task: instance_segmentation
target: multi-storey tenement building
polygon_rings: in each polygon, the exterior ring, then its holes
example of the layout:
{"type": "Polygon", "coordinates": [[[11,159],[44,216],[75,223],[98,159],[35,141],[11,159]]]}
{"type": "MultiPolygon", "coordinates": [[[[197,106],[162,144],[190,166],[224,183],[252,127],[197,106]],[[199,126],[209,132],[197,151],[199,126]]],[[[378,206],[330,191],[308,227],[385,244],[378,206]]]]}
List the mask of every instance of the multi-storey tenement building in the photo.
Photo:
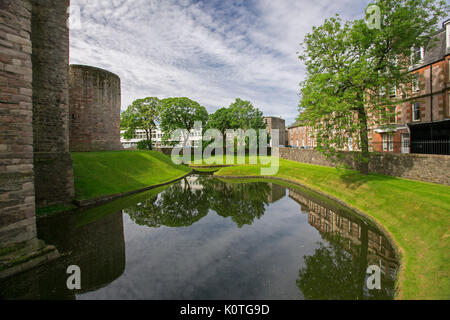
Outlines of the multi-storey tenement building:
{"type": "Polygon", "coordinates": [[[312,128],[303,124],[302,122],[297,121],[297,122],[288,127],[288,146],[292,147],[313,149],[316,145],[315,139],[312,133],[312,128]]]}
{"type": "Polygon", "coordinates": [[[412,48],[410,70],[412,77],[410,88],[406,88],[407,95],[403,97],[400,88],[391,88],[390,95],[393,99],[401,99],[403,102],[396,106],[396,115],[392,120],[393,128],[384,128],[380,126],[372,128],[371,139],[373,150],[381,152],[450,154],[450,109],[449,105],[450,97],[450,19],[443,23],[443,29],[431,37],[428,47],[424,48],[412,48]]]}

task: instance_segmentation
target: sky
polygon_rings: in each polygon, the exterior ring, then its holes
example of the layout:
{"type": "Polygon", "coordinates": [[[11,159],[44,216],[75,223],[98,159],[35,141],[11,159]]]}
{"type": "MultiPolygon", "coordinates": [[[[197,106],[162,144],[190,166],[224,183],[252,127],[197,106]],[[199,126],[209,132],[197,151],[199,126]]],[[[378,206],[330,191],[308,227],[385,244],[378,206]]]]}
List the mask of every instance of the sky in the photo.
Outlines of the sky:
{"type": "Polygon", "coordinates": [[[362,18],[369,0],[249,0],[245,1],[219,0],[194,1],[188,0],[71,0],[70,63],[89,65],[105,69],[120,76],[122,85],[122,111],[136,99],[152,96],[160,98],[177,97],[189,97],[207,108],[210,113],[222,107],[228,107],[237,97],[250,101],[267,116],[277,116],[285,119],[287,125],[293,123],[298,115],[300,83],[305,78],[305,69],[297,54],[304,36],[312,31],[312,27],[321,25],[325,19],[339,14],[344,20],[362,18]]]}

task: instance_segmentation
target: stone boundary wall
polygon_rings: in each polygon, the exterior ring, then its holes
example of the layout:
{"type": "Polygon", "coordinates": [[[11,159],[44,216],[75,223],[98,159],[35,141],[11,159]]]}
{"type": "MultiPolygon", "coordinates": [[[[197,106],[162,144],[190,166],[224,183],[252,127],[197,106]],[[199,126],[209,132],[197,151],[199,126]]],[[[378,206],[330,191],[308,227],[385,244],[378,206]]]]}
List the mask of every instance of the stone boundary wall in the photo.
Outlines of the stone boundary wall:
{"type": "MultiPolygon", "coordinates": [[[[448,185],[450,185],[450,156],[442,155],[403,154],[396,153],[372,153],[369,165],[369,171],[372,173],[398,177],[408,179],[434,183],[448,185]]],[[[318,151],[292,148],[280,148],[280,158],[298,162],[331,167],[335,167],[338,165],[330,161],[322,154],[318,151]]],[[[352,153],[346,153],[340,163],[345,164],[354,170],[358,170],[358,166],[352,159],[352,153]]]]}

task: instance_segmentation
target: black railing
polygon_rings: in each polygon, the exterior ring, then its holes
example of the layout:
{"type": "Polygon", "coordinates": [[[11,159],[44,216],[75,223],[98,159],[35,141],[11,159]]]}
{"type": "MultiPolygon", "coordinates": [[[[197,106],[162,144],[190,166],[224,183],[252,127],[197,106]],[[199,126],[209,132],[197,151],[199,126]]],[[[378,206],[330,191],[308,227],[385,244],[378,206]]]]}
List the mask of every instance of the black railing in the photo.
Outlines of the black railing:
{"type": "Polygon", "coordinates": [[[450,155],[450,140],[426,140],[414,141],[404,140],[406,141],[398,142],[389,141],[381,142],[372,142],[371,147],[372,151],[383,152],[407,153],[422,154],[450,155]]]}
{"type": "Polygon", "coordinates": [[[450,155],[450,140],[436,140],[428,141],[424,140],[422,141],[412,141],[410,147],[411,153],[424,154],[450,155]]]}

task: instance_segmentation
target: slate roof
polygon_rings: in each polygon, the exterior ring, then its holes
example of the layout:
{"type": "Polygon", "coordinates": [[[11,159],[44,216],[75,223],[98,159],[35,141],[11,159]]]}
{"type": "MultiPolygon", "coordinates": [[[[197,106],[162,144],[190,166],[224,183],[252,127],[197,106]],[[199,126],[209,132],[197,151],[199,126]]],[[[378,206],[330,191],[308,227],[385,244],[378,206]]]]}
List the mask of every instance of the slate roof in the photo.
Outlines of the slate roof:
{"type": "Polygon", "coordinates": [[[428,48],[425,48],[424,57],[422,63],[413,66],[410,70],[411,71],[419,69],[423,67],[444,59],[446,55],[450,54],[450,48],[447,48],[446,37],[446,32],[445,28],[430,38],[428,48]]]}

